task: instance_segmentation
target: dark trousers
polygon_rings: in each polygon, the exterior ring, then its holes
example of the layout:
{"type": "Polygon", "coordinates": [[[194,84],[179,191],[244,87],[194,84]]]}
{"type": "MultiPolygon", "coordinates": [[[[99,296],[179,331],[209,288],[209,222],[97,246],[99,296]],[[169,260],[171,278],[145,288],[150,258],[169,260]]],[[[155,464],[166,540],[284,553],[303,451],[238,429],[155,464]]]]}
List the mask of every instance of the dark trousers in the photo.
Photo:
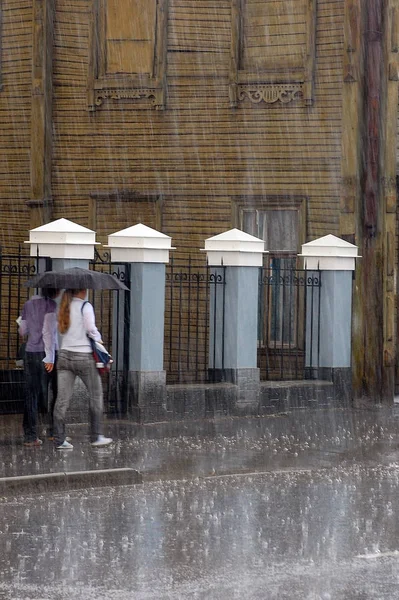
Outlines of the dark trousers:
{"type": "Polygon", "coordinates": [[[43,359],[45,355],[44,352],[25,352],[24,363],[25,387],[25,397],[23,421],[24,436],[26,442],[34,441],[38,437],[37,432],[38,410],[43,411],[47,403],[47,391],[48,381],[47,374],[44,367],[43,359]]]}
{"type": "Polygon", "coordinates": [[[43,359],[46,353],[42,352],[25,352],[24,361],[25,389],[25,397],[23,421],[24,437],[26,442],[34,441],[38,436],[37,428],[38,426],[38,413],[43,414],[49,413],[49,435],[53,435],[53,412],[57,394],[57,376],[55,367],[50,375],[47,373],[44,367],[43,359]],[[48,391],[49,383],[51,384],[52,392],[51,400],[49,405],[48,391]]]}

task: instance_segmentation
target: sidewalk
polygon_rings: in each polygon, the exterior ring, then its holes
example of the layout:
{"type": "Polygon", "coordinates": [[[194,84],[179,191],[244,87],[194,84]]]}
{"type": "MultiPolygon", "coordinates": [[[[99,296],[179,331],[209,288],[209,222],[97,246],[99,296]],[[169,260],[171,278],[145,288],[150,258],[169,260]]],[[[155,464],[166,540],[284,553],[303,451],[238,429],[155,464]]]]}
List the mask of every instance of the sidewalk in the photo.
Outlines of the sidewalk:
{"type": "MultiPolygon", "coordinates": [[[[395,417],[395,408],[369,411],[341,410],[299,410],[280,415],[255,418],[222,418],[197,421],[140,425],[124,420],[108,420],[105,425],[105,433],[115,440],[109,448],[92,449],[88,441],[86,424],[68,425],[68,433],[75,448],[71,451],[56,451],[52,442],[45,441],[41,448],[25,448],[22,443],[21,416],[0,416],[0,446],[1,452],[0,477],[34,476],[39,474],[88,472],[99,470],[132,469],[140,474],[143,481],[173,480],[241,473],[324,468],[361,461],[374,465],[399,459],[399,446],[398,421],[395,417]]],[[[82,487],[90,487],[90,481],[83,478],[82,487]]]]}

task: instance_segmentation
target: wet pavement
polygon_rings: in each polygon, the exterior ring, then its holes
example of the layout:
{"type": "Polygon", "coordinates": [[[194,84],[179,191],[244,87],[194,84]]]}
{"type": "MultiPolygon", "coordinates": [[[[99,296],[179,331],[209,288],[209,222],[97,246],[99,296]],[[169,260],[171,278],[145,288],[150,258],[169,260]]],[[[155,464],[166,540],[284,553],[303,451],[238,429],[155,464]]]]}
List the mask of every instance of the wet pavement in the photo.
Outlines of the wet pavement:
{"type": "Polygon", "coordinates": [[[0,417],[2,463],[0,476],[128,467],[141,471],[144,484],[129,486],[99,487],[86,490],[10,496],[0,499],[0,599],[17,600],[106,599],[235,599],[340,600],[399,599],[399,419],[393,408],[368,411],[298,411],[285,415],[255,419],[224,419],[202,422],[138,426],[125,422],[109,422],[106,429],[117,440],[109,450],[91,450],[86,439],[86,426],[76,425],[70,428],[75,450],[59,455],[48,442],[39,449],[24,449],[16,420],[0,417]]]}

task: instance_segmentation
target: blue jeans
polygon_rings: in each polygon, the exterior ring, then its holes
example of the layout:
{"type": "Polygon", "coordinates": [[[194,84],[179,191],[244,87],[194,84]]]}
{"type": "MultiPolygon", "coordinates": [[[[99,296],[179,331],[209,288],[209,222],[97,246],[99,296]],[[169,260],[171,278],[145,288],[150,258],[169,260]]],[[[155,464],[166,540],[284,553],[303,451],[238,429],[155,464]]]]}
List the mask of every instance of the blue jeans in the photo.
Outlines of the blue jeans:
{"type": "Polygon", "coordinates": [[[38,410],[42,412],[47,412],[48,390],[48,375],[45,370],[43,360],[45,352],[25,352],[24,363],[25,387],[25,399],[24,406],[23,425],[25,442],[31,442],[37,439],[38,435],[37,432],[38,410]]]}

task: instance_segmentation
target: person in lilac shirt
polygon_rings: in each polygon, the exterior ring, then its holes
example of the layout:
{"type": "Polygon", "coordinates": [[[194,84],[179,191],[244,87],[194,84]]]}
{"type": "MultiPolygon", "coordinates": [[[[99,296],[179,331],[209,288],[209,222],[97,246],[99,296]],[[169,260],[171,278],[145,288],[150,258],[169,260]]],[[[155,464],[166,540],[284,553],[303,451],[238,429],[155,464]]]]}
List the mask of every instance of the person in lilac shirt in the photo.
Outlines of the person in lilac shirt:
{"type": "Polygon", "coordinates": [[[56,315],[57,305],[54,299],[58,294],[59,290],[51,289],[45,289],[42,296],[37,295],[28,300],[23,307],[19,329],[20,337],[27,337],[24,360],[24,370],[26,387],[23,418],[24,440],[24,446],[39,446],[43,443],[38,437],[37,431],[38,413],[39,405],[46,413],[48,409],[47,403],[49,376],[51,380],[53,393],[53,401],[49,411],[50,419],[50,435],[52,435],[52,416],[56,395],[56,376],[54,368],[57,345],[57,319],[56,315]]]}

